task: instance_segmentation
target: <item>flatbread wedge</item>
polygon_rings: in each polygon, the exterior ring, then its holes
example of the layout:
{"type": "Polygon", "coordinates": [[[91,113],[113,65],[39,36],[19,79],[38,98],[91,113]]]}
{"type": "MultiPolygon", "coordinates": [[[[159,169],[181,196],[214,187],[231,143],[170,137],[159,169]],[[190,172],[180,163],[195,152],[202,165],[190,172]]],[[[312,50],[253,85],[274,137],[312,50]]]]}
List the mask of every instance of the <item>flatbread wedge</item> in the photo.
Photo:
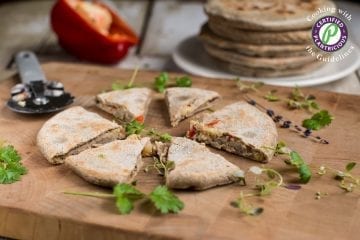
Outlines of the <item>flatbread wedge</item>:
{"type": "Polygon", "coordinates": [[[125,140],[117,140],[99,147],[86,150],[77,155],[67,157],[64,163],[78,175],[87,181],[94,184],[102,186],[110,187],[120,183],[131,183],[134,179],[142,165],[142,158],[141,153],[145,146],[148,142],[149,138],[145,138],[139,139],[136,135],[132,135],[125,140]]]}
{"type": "Polygon", "coordinates": [[[168,161],[173,161],[175,164],[175,168],[167,174],[166,185],[171,188],[178,189],[185,189],[189,188],[197,190],[202,190],[221,185],[229,184],[238,180],[239,178],[235,175],[240,171],[240,168],[229,162],[219,154],[212,153],[206,146],[186,138],[174,137],[172,139],[171,145],[168,151],[168,161]]]}
{"type": "Polygon", "coordinates": [[[187,137],[194,140],[208,144],[216,148],[220,149],[261,162],[267,162],[272,158],[277,142],[278,133],[275,124],[271,118],[253,106],[244,101],[240,101],[226,106],[224,108],[207,115],[201,120],[195,120],[190,122],[190,129],[187,133],[187,137]]]}
{"type": "Polygon", "coordinates": [[[132,89],[118,90],[112,91],[99,94],[96,97],[96,105],[102,110],[111,114],[118,120],[121,122],[129,122],[135,119],[143,124],[148,108],[149,104],[151,100],[151,90],[147,88],[130,88],[132,89]]]}
{"type": "Polygon", "coordinates": [[[113,122],[103,118],[96,113],[90,112],[79,106],[76,106],[63,111],[59,113],[44,123],[37,136],[37,145],[44,156],[51,164],[61,164],[67,156],[77,154],[80,152],[99,144],[103,144],[118,139],[125,138],[125,132],[123,128],[117,124],[113,122]]]}
{"type": "Polygon", "coordinates": [[[214,102],[220,98],[220,96],[217,92],[203,89],[195,88],[190,88],[174,87],[172,88],[168,88],[165,93],[165,100],[168,107],[171,125],[174,127],[178,125],[180,121],[208,108],[210,108],[214,103],[214,102]]]}

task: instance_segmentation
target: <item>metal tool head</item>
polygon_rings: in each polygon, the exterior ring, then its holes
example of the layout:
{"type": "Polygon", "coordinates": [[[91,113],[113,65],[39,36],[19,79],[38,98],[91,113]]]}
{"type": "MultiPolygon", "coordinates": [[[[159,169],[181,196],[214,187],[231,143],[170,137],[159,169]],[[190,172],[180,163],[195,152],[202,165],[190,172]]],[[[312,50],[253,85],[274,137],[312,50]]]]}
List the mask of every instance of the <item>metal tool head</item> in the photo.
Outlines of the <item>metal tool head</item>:
{"type": "Polygon", "coordinates": [[[16,84],[11,90],[11,96],[6,105],[12,110],[19,113],[32,114],[50,113],[51,112],[60,111],[73,102],[74,97],[69,93],[65,91],[62,83],[55,81],[47,81],[42,71],[34,53],[26,51],[24,51],[17,54],[15,59],[19,72],[22,83],[20,84],[16,84]]]}

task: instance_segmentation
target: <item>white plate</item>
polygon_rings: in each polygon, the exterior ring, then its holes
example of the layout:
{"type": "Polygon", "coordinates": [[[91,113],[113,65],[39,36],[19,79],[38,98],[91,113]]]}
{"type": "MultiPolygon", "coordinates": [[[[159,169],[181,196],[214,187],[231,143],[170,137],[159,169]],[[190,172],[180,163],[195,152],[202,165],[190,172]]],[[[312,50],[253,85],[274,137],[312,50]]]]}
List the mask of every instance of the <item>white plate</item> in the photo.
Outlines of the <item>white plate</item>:
{"type": "MultiPolygon", "coordinates": [[[[264,78],[244,77],[232,74],[223,70],[218,66],[217,62],[206,53],[200,41],[194,36],[183,40],[178,46],[172,56],[176,64],[184,70],[192,74],[212,78],[219,78],[232,79],[239,77],[242,79],[252,81],[261,81],[273,85],[294,87],[292,86],[312,86],[327,83],[338,80],[353,73],[357,69],[360,67],[360,51],[356,45],[350,42],[347,44],[353,44],[355,47],[351,53],[341,61],[334,63],[327,63],[318,69],[307,74],[303,75],[286,77],[270,78],[264,78]]],[[[340,54],[341,50],[336,53],[340,54]]]]}

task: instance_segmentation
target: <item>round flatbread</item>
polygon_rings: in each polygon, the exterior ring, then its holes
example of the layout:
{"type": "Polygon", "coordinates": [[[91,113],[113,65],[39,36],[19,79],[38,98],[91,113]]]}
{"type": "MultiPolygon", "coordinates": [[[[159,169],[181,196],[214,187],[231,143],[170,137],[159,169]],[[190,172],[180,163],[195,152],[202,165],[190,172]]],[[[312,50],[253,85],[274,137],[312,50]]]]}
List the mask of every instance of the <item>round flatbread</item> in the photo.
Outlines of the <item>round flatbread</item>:
{"type": "Polygon", "coordinates": [[[216,46],[225,50],[234,50],[239,53],[250,56],[261,57],[279,57],[302,56],[308,54],[306,50],[307,44],[293,44],[271,45],[259,45],[239,42],[225,39],[217,35],[210,30],[207,24],[204,24],[199,35],[200,40],[206,44],[210,44],[216,46]]]}
{"type": "Polygon", "coordinates": [[[300,67],[304,65],[315,61],[317,59],[309,55],[293,57],[279,57],[275,58],[255,57],[248,56],[244,55],[231,51],[221,49],[213,45],[205,44],[204,46],[209,55],[226,62],[232,63],[249,67],[258,68],[265,68],[269,69],[282,70],[292,68],[300,67]]]}
{"type": "Polygon", "coordinates": [[[244,43],[256,44],[260,45],[265,44],[301,44],[312,43],[311,34],[311,29],[296,30],[290,31],[275,32],[267,31],[254,31],[244,30],[237,28],[227,26],[214,22],[210,19],[208,23],[211,30],[218,35],[223,37],[223,38],[244,43]]]}
{"type": "MultiPolygon", "coordinates": [[[[259,30],[274,31],[284,31],[311,28],[313,24],[313,21],[309,21],[307,18],[316,12],[317,9],[322,8],[337,8],[333,1],[325,0],[314,0],[310,1],[296,0],[279,0],[275,1],[271,0],[261,0],[257,1],[249,0],[209,0],[205,6],[205,10],[212,20],[222,22],[223,26],[243,29],[261,31],[259,30]]],[[[319,17],[322,16],[320,13],[319,17]]]]}
{"type": "Polygon", "coordinates": [[[222,68],[228,71],[241,76],[254,77],[271,77],[269,78],[276,77],[280,77],[293,76],[306,74],[315,70],[322,66],[325,62],[318,61],[312,62],[308,64],[294,68],[284,69],[279,70],[266,68],[255,68],[237,64],[230,63],[218,60],[217,60],[222,68]]]}

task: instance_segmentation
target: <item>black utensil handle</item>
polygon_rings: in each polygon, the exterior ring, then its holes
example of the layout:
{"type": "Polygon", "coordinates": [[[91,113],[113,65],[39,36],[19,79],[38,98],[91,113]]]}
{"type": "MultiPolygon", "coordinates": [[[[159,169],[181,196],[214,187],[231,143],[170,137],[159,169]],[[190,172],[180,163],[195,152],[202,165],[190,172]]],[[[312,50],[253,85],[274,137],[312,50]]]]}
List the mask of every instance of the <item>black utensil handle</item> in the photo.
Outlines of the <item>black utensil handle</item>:
{"type": "Polygon", "coordinates": [[[41,69],[40,65],[35,54],[33,52],[29,51],[22,51],[18,53],[17,53],[15,57],[15,61],[19,72],[22,83],[27,84],[25,85],[30,85],[31,82],[36,81],[40,81],[44,83],[46,82],[46,79],[44,74],[41,69]]]}

